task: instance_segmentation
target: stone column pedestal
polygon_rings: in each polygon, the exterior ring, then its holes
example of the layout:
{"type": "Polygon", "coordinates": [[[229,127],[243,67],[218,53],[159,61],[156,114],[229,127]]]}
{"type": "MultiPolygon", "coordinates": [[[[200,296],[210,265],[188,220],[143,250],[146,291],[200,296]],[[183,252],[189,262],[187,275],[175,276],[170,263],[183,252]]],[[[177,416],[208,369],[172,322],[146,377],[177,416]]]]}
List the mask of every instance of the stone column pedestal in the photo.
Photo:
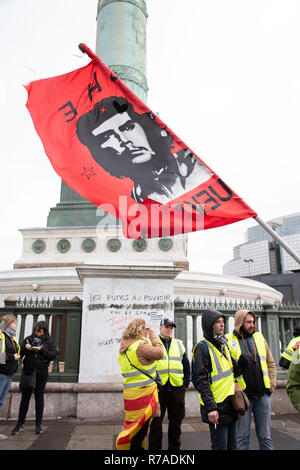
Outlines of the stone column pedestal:
{"type": "Polygon", "coordinates": [[[147,326],[152,327],[159,334],[159,322],[164,316],[174,319],[174,279],[183,269],[179,267],[175,267],[172,263],[152,264],[118,265],[84,265],[76,268],[83,287],[83,299],[79,383],[121,383],[122,379],[118,362],[120,342],[123,331],[134,318],[145,318],[147,326]]]}

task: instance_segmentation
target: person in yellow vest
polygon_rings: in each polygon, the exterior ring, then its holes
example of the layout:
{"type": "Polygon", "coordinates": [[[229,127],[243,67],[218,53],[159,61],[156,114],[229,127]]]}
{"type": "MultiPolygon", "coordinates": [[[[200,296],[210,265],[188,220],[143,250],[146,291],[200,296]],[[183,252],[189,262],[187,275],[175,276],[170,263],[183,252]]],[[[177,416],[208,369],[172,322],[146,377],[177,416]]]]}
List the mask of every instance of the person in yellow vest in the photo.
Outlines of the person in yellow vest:
{"type": "Polygon", "coordinates": [[[238,450],[248,450],[250,441],[250,426],[252,413],[254,417],[255,428],[260,450],[273,450],[273,444],[270,431],[271,425],[271,393],[276,389],[276,366],[271,352],[266,340],[261,333],[256,332],[256,317],[254,312],[247,310],[238,310],[235,315],[234,331],[226,335],[228,341],[228,345],[232,356],[236,361],[241,354],[248,355],[249,365],[243,375],[246,386],[245,390],[250,402],[250,406],[245,415],[239,416],[238,431],[238,450]]]}
{"type": "Polygon", "coordinates": [[[232,359],[227,344],[227,340],[224,335],[225,319],[221,312],[213,309],[203,311],[202,320],[203,339],[194,347],[193,354],[193,384],[199,393],[201,416],[203,422],[209,424],[212,450],[236,450],[237,442],[237,414],[232,405],[231,398],[235,392],[235,378],[241,377],[241,374],[248,365],[248,360],[242,355],[237,364],[232,359]]]}
{"type": "Polygon", "coordinates": [[[162,429],[162,424],[166,411],[168,411],[168,419],[169,423],[168,430],[168,450],[179,450],[181,445],[181,425],[185,415],[185,394],[190,382],[190,364],[186,354],[185,347],[181,340],[173,337],[173,329],[177,326],[170,318],[164,318],[161,322],[159,339],[163,347],[164,353],[164,357],[157,362],[157,368],[163,384],[162,389],[159,393],[159,399],[161,411],[161,416],[153,419],[150,427],[149,440],[149,451],[161,450],[163,434],[162,429]]]}
{"type": "Polygon", "coordinates": [[[291,362],[292,357],[294,353],[294,351],[293,347],[294,347],[296,343],[300,341],[300,326],[295,326],[293,332],[293,338],[292,338],[282,354],[279,362],[279,366],[285,369],[289,369],[291,362]]]}
{"type": "MultiPolygon", "coordinates": [[[[8,393],[13,376],[18,368],[18,361],[20,358],[20,347],[16,339],[16,333],[18,322],[16,316],[9,314],[2,317],[0,323],[0,409],[3,404],[8,393]]],[[[5,439],[8,437],[0,433],[0,439],[5,439]]]]}
{"type": "Polygon", "coordinates": [[[119,450],[146,450],[146,440],[150,422],[152,418],[160,413],[158,398],[158,391],[156,382],[157,366],[156,361],[163,357],[163,348],[154,330],[150,328],[146,328],[146,324],[144,319],[137,318],[130,322],[124,331],[121,340],[118,360],[123,378],[123,391],[125,418],[122,431],[119,434],[116,441],[116,448],[119,450]]]}
{"type": "Polygon", "coordinates": [[[293,354],[288,373],[287,382],[287,393],[294,408],[300,413],[300,341],[294,345],[293,350],[293,354]]]}

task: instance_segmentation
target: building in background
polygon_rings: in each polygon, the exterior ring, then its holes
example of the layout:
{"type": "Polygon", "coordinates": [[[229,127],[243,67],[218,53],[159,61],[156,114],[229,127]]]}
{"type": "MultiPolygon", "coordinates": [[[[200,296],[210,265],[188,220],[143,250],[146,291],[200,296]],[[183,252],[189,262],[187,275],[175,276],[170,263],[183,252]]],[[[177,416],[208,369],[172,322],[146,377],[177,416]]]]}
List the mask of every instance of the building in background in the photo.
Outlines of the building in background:
{"type": "MultiPolygon", "coordinates": [[[[246,233],[246,240],[243,244],[238,245],[233,248],[233,259],[226,263],[223,267],[223,274],[228,275],[246,277],[260,281],[272,287],[281,292],[284,296],[284,302],[300,302],[300,266],[260,225],[248,229],[246,233]]],[[[268,222],[269,224],[287,244],[297,252],[300,253],[300,213],[279,217],[268,222]]]]}

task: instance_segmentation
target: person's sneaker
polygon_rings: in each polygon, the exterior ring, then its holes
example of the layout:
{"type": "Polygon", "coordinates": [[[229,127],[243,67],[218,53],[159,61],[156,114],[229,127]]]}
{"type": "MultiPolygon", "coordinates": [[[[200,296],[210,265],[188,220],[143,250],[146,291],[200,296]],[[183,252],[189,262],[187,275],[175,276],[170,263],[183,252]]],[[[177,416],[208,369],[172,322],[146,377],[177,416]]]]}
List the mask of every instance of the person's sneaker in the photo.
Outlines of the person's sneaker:
{"type": "Polygon", "coordinates": [[[4,440],[8,438],[9,437],[3,434],[0,434],[0,440],[4,440]]]}
{"type": "Polygon", "coordinates": [[[16,425],[16,427],[12,430],[11,434],[13,435],[17,435],[24,430],[24,427],[21,425],[16,425]]]}
{"type": "Polygon", "coordinates": [[[35,434],[42,434],[43,432],[42,427],[41,429],[41,425],[37,425],[35,430],[35,434]]]}

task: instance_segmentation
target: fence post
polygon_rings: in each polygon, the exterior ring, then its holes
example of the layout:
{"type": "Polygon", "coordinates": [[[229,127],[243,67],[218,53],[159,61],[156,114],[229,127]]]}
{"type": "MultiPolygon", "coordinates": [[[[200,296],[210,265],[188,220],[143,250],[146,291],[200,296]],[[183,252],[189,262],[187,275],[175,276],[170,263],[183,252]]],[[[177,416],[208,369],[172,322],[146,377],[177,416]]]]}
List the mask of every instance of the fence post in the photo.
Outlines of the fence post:
{"type": "Polygon", "coordinates": [[[198,316],[198,315],[197,314],[193,315],[192,316],[192,341],[193,349],[195,346],[198,342],[197,322],[198,316]]]}
{"type": "MultiPolygon", "coordinates": [[[[10,296],[4,299],[4,304],[6,309],[8,308],[12,308],[12,312],[10,313],[14,314],[14,308],[16,307],[17,301],[14,297],[10,296]]],[[[5,312],[8,313],[10,312],[5,312]]]]}
{"type": "Polygon", "coordinates": [[[72,308],[69,310],[67,318],[67,332],[66,339],[65,356],[65,360],[64,381],[69,382],[78,381],[79,363],[80,346],[81,330],[81,320],[82,304],[82,300],[77,297],[75,297],[68,302],[72,308]]]}
{"type": "Polygon", "coordinates": [[[174,317],[176,326],[175,334],[177,338],[182,340],[185,346],[185,347],[187,351],[187,318],[186,313],[183,307],[185,302],[181,300],[177,297],[174,302],[175,309],[174,313],[174,317]]]}
{"type": "Polygon", "coordinates": [[[261,315],[262,334],[263,334],[269,346],[273,356],[277,368],[280,358],[281,354],[279,340],[279,329],[278,312],[274,308],[274,304],[267,302],[262,303],[263,311],[261,315]]]}

